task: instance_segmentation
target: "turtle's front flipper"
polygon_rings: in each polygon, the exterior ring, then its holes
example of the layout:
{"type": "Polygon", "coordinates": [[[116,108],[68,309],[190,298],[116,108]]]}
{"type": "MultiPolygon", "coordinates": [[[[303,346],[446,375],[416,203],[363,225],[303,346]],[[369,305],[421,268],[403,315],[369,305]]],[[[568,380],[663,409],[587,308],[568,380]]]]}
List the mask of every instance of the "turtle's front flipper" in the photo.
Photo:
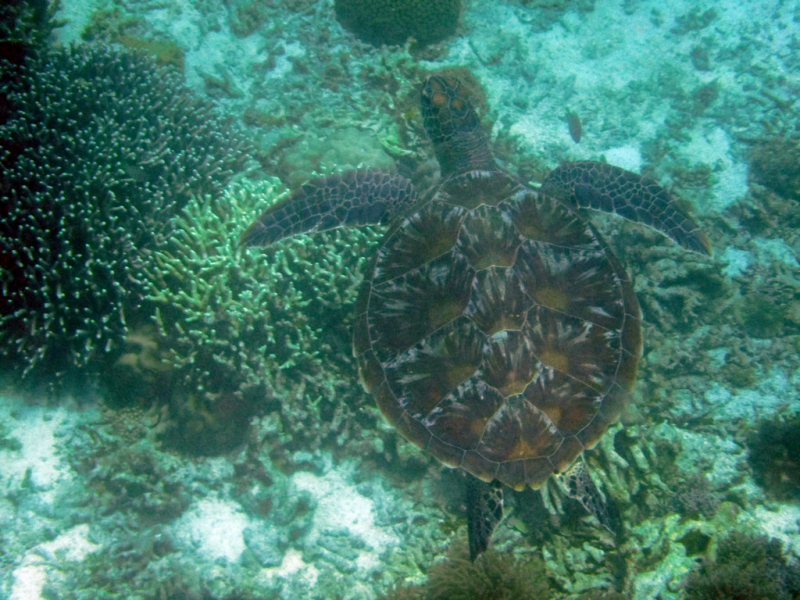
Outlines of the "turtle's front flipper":
{"type": "Polygon", "coordinates": [[[492,534],[502,518],[503,512],[503,486],[498,480],[487,484],[471,475],[467,474],[467,499],[468,521],[468,532],[470,552],[470,559],[473,561],[488,548],[492,534]]]}
{"type": "Polygon", "coordinates": [[[711,255],[710,243],[698,224],[682,212],[673,200],[669,192],[654,181],[623,169],[608,164],[591,161],[565,163],[553,171],[542,184],[542,191],[556,195],[566,194],[566,198],[578,208],[599,210],[616,214],[629,220],[649,225],[668,236],[685,248],[699,253],[711,255]]]}
{"type": "Polygon", "coordinates": [[[329,230],[342,226],[354,226],[380,223],[395,215],[402,214],[416,201],[417,195],[412,182],[399,174],[373,169],[351,171],[311,180],[291,195],[267,209],[241,236],[240,244],[244,246],[268,245],[284,238],[299,234],[329,230]]]}

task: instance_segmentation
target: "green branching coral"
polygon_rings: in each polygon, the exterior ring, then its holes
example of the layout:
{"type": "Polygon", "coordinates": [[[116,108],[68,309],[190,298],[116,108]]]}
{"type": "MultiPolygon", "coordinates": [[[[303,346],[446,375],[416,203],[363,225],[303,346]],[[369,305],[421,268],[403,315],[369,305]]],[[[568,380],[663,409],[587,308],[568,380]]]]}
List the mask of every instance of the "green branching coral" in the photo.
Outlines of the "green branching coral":
{"type": "Polygon", "coordinates": [[[171,401],[172,441],[185,450],[205,454],[222,451],[240,443],[250,417],[270,404],[268,398],[281,397],[280,411],[290,429],[309,412],[324,413],[312,415],[308,424],[317,436],[331,416],[324,414],[356,386],[350,347],[350,315],[362,274],[358,266],[369,246],[378,240],[378,231],[362,230],[340,231],[289,241],[264,250],[243,251],[237,246],[240,233],[272,202],[282,196],[278,180],[257,182],[241,181],[224,196],[192,200],[175,223],[175,232],[165,247],[151,257],[147,298],[156,304],[158,326],[177,385],[171,401]]]}
{"type": "Polygon", "coordinates": [[[365,41],[376,46],[401,44],[411,37],[421,44],[437,43],[453,34],[457,25],[460,11],[460,0],[336,0],[335,5],[336,16],[343,26],[365,41]]]}
{"type": "Polygon", "coordinates": [[[114,358],[131,323],[141,316],[140,303],[144,288],[142,265],[148,252],[170,233],[170,217],[181,209],[193,194],[218,193],[234,173],[242,169],[247,158],[228,123],[216,115],[208,103],[193,98],[175,73],[158,69],[144,55],[87,45],[72,49],[56,48],[41,51],[20,69],[9,63],[0,63],[0,97],[7,97],[13,109],[0,124],[0,162],[3,174],[0,196],[0,344],[3,358],[21,366],[26,374],[37,372],[59,382],[62,375],[91,372],[114,358]]]}

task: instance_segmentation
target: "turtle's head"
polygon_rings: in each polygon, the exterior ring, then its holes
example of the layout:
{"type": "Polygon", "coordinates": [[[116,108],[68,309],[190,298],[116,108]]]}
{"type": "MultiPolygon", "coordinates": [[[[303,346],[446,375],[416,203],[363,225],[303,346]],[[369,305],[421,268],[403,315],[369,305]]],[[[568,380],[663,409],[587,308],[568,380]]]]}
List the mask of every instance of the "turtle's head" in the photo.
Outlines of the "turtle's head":
{"type": "Polygon", "coordinates": [[[435,151],[443,176],[456,175],[475,170],[488,170],[495,171],[497,167],[489,147],[486,133],[483,129],[465,85],[457,79],[438,75],[428,77],[421,91],[421,110],[426,131],[434,146],[435,151]]]}

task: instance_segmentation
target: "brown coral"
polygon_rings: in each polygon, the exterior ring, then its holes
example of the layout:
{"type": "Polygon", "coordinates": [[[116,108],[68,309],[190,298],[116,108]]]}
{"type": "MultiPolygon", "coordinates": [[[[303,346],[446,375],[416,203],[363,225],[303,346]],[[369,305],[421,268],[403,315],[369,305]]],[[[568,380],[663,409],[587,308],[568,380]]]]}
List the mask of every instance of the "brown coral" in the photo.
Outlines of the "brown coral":
{"type": "Polygon", "coordinates": [[[546,600],[553,595],[548,582],[544,565],[539,558],[531,557],[524,558],[490,549],[472,562],[467,557],[465,548],[457,547],[450,553],[448,560],[435,565],[430,569],[427,585],[401,587],[389,593],[383,600],[520,600],[533,599],[546,600]]]}
{"type": "Polygon", "coordinates": [[[758,144],[753,151],[749,175],[751,180],[769,189],[782,197],[800,200],[800,135],[795,134],[787,137],[777,136],[767,139],[758,144]]]}

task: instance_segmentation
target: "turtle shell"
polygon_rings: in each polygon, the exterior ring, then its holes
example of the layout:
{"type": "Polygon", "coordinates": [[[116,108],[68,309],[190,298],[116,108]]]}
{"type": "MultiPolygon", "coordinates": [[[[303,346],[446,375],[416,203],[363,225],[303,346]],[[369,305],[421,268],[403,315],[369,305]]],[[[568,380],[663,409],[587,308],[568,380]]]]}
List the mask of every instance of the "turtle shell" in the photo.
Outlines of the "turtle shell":
{"type": "Polygon", "coordinates": [[[471,172],[448,180],[433,198],[391,230],[379,248],[359,299],[353,345],[365,389],[373,394],[383,414],[407,439],[448,466],[463,468],[484,481],[498,480],[515,489],[540,486],[550,475],[565,470],[583,450],[594,445],[620,413],[634,382],[641,349],[640,311],[632,286],[619,261],[586,219],[557,199],[520,185],[503,173],[471,172]]]}

